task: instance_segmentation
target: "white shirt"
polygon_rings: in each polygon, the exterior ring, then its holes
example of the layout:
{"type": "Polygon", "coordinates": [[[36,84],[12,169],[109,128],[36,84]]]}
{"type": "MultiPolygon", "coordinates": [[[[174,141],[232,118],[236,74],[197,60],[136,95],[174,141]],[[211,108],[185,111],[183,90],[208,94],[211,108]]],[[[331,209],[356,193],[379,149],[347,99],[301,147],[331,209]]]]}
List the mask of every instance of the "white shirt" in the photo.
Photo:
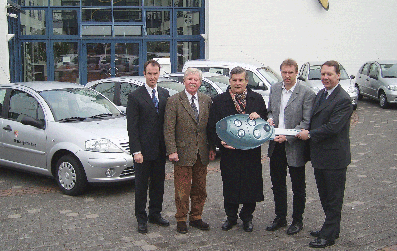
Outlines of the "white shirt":
{"type": "Polygon", "coordinates": [[[288,91],[285,87],[284,83],[283,83],[281,95],[280,110],[279,119],[279,123],[278,128],[286,129],[285,126],[285,116],[284,112],[285,108],[287,105],[288,101],[290,98],[293,92],[296,85],[296,82],[288,91]]]}
{"type": "MultiPolygon", "coordinates": [[[[199,114],[199,104],[198,99],[198,95],[197,93],[193,96],[195,96],[194,102],[197,108],[199,114]]],[[[185,92],[188,98],[190,105],[192,100],[192,95],[185,90],[185,92]]]]}
{"type": "Polygon", "coordinates": [[[156,90],[155,95],[157,99],[158,100],[159,100],[158,96],[157,85],[153,88],[152,88],[148,85],[145,83],[145,86],[151,98],[152,98],[152,90],[154,89],[156,90]]]}

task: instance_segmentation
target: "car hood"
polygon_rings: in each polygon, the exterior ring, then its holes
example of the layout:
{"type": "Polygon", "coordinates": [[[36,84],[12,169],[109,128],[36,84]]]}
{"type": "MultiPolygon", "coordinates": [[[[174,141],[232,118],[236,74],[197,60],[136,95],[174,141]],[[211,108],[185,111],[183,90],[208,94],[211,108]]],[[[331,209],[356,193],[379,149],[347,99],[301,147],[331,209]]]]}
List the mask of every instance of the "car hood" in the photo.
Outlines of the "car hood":
{"type": "Polygon", "coordinates": [[[74,122],[54,122],[53,127],[50,125],[52,129],[49,133],[55,138],[66,137],[73,137],[76,144],[78,141],[83,142],[87,140],[105,138],[110,140],[114,143],[128,142],[127,121],[125,116],[114,118],[88,121],[74,122]]]}
{"type": "Polygon", "coordinates": [[[381,81],[387,85],[397,85],[397,78],[382,78],[381,81]]]}
{"type": "MultiPolygon", "coordinates": [[[[317,92],[325,87],[323,85],[321,81],[322,80],[308,80],[306,81],[311,88],[315,89],[316,93],[317,92]]],[[[344,80],[340,80],[339,84],[341,85],[344,90],[348,91],[349,87],[350,87],[351,83],[350,79],[342,79],[344,80]]]]}

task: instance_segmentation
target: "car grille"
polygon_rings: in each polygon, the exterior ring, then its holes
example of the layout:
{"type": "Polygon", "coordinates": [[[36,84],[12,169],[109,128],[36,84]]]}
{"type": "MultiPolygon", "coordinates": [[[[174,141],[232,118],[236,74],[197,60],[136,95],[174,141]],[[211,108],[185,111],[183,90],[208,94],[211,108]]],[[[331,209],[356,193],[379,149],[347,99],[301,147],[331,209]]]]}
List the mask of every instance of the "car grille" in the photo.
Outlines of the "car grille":
{"type": "Polygon", "coordinates": [[[130,153],[130,151],[129,142],[120,142],[120,145],[123,150],[129,153],[130,153]]]}
{"type": "Polygon", "coordinates": [[[129,166],[131,167],[128,167],[125,169],[123,171],[120,175],[120,177],[124,177],[131,176],[135,175],[135,170],[134,166],[129,166]]]}

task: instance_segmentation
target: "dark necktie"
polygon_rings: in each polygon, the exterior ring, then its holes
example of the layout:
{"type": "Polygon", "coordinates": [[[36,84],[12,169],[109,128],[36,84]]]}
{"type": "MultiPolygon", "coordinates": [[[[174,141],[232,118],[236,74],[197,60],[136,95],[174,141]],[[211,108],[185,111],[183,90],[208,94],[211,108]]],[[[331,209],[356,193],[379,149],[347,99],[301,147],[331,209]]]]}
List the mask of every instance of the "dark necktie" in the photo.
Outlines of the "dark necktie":
{"type": "Polygon", "coordinates": [[[319,105],[320,105],[326,100],[328,93],[327,91],[324,91],[321,96],[319,101],[319,105]]]}
{"type": "Polygon", "coordinates": [[[152,91],[152,100],[157,111],[158,113],[158,100],[156,96],[156,91],[154,88],[152,91]]]}
{"type": "Polygon", "coordinates": [[[195,96],[192,96],[191,101],[191,106],[193,110],[196,120],[198,121],[198,115],[199,115],[197,107],[194,101],[195,100],[195,96]]]}

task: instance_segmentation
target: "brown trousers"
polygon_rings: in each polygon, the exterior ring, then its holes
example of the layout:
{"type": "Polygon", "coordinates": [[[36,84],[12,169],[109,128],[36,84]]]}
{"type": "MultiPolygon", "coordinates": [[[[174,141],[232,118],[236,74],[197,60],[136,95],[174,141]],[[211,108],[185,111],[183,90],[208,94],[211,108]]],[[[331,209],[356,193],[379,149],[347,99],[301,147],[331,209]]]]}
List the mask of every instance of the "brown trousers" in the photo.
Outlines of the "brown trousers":
{"type": "Polygon", "coordinates": [[[177,211],[175,215],[177,221],[187,221],[187,216],[189,209],[189,197],[191,201],[191,207],[189,215],[189,221],[193,221],[201,219],[202,214],[205,201],[207,196],[206,189],[206,183],[207,167],[202,164],[199,155],[196,163],[192,166],[174,166],[174,176],[175,198],[175,202],[177,211]]]}

